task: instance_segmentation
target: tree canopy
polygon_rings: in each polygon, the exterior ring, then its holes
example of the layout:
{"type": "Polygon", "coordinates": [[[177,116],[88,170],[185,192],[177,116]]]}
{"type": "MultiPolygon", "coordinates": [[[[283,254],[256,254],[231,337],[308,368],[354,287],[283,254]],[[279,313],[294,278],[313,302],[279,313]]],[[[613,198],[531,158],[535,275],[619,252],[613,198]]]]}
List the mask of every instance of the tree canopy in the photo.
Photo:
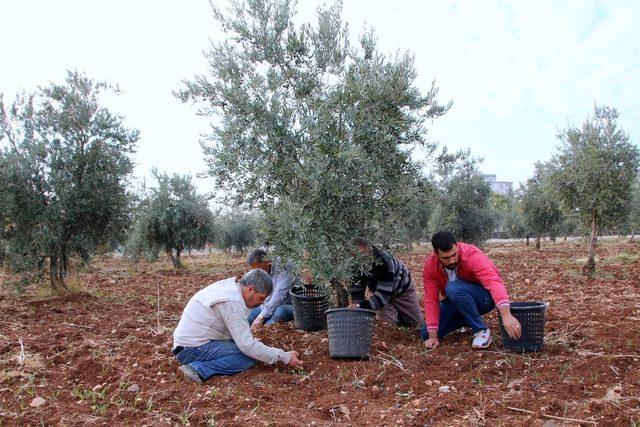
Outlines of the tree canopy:
{"type": "Polygon", "coordinates": [[[143,254],[155,259],[161,250],[167,253],[175,267],[181,267],[181,254],[186,250],[203,249],[207,243],[213,243],[215,229],[214,216],[209,208],[207,198],[198,194],[190,176],[175,174],[171,177],[154,171],[154,176],[157,181],[157,185],[151,188],[148,195],[141,200],[138,216],[127,246],[127,254],[135,258],[143,254]]]}
{"type": "Polygon", "coordinates": [[[496,219],[491,206],[491,188],[485,181],[478,168],[478,161],[469,156],[468,151],[461,159],[443,164],[438,172],[441,177],[438,186],[439,192],[435,201],[436,207],[431,220],[431,229],[435,231],[443,229],[451,231],[458,240],[470,243],[480,244],[490,237],[494,229],[496,219]]]}
{"type": "Polygon", "coordinates": [[[139,131],[125,127],[122,117],[115,114],[102,105],[101,95],[106,92],[119,92],[105,83],[95,81],[78,72],[69,72],[63,84],[52,83],[32,94],[20,94],[9,107],[0,99],[0,211],[2,211],[0,233],[7,246],[6,259],[12,267],[21,270],[45,267],[45,259],[49,260],[50,279],[52,287],[64,287],[69,265],[69,256],[76,253],[86,260],[99,246],[122,238],[129,224],[128,209],[129,200],[128,183],[133,167],[130,157],[134,151],[139,131]]]}
{"type": "Polygon", "coordinates": [[[629,136],[616,124],[619,114],[615,108],[595,105],[592,116],[583,123],[581,128],[569,126],[557,135],[562,145],[549,164],[552,182],[566,210],[577,212],[584,223],[591,228],[587,263],[583,269],[584,274],[589,275],[595,271],[595,247],[599,229],[605,225],[622,223],[628,214],[632,195],[631,188],[638,170],[640,159],[640,153],[637,147],[629,141],[629,136]]]}
{"type": "Polygon", "coordinates": [[[341,3],[319,9],[316,22],[297,25],[294,18],[295,12],[290,1],[249,0],[232,3],[229,11],[215,10],[215,15],[228,36],[227,40],[215,44],[206,55],[210,65],[210,74],[185,82],[185,88],[176,94],[184,101],[192,101],[200,106],[199,113],[216,117],[213,132],[203,145],[210,173],[225,192],[230,204],[257,207],[265,214],[265,235],[278,253],[309,269],[318,284],[347,280],[353,266],[347,243],[353,235],[365,235],[376,241],[388,241],[398,237],[406,230],[410,210],[425,194],[421,167],[411,157],[411,148],[422,147],[429,156],[436,146],[426,140],[426,122],[444,114],[450,105],[436,102],[437,88],[433,84],[424,93],[416,84],[416,75],[411,54],[385,55],[379,52],[374,34],[369,31],[361,35],[358,46],[350,46],[347,28],[341,19],[341,3]]]}
{"type": "Polygon", "coordinates": [[[535,169],[534,176],[526,181],[522,189],[522,206],[525,225],[527,230],[536,236],[536,248],[540,250],[540,238],[546,235],[555,235],[563,219],[563,215],[558,201],[550,187],[549,178],[549,173],[544,164],[538,163],[535,169]]]}

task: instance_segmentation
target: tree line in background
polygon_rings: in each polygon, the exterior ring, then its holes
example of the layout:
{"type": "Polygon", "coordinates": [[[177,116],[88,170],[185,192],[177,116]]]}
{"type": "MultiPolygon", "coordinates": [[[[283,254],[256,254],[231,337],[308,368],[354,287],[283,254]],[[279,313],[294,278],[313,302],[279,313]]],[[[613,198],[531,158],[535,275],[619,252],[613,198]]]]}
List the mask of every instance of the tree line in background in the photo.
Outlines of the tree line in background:
{"type": "Polygon", "coordinates": [[[359,234],[387,246],[424,241],[438,229],[449,229],[462,241],[481,244],[490,238],[534,239],[538,249],[544,237],[588,236],[586,274],[593,274],[598,234],[635,234],[640,227],[639,150],[617,125],[618,111],[599,105],[580,127],[568,127],[559,133],[560,146],[550,161],[536,164],[534,175],[509,195],[492,194],[479,169],[480,162],[467,151],[452,153],[427,138],[427,124],[446,113],[452,103],[438,103],[435,83],[424,93],[417,85],[412,55],[385,55],[379,51],[374,31],[365,31],[356,46],[351,45],[340,2],[318,11],[317,22],[296,25],[290,1],[255,0],[232,4],[228,13],[214,8],[216,17],[229,37],[207,52],[211,73],[188,82],[175,96],[199,106],[200,112],[218,119],[209,143],[203,145],[205,158],[228,211],[212,211],[209,196],[198,194],[190,176],[153,172],[154,184],[132,191],[132,159],[139,134],[101,104],[100,94],[118,89],[71,71],[63,84],[51,84],[31,94],[19,94],[10,106],[0,98],[0,258],[3,265],[23,273],[27,282],[48,273],[52,288],[64,288],[72,257],[86,263],[93,254],[119,250],[132,260],[157,258],[164,253],[177,268],[185,251],[215,249],[242,251],[256,244],[271,244],[276,252],[312,274],[314,282],[331,284],[340,302],[354,267],[348,241],[359,234]]]}

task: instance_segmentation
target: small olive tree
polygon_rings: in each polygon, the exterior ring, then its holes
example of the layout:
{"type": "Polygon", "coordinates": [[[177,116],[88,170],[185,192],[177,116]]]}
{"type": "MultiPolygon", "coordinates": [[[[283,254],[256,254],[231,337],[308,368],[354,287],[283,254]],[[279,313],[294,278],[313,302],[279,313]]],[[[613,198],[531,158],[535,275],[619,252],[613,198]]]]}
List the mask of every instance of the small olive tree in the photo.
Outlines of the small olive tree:
{"type": "Polygon", "coordinates": [[[242,212],[238,210],[233,210],[220,217],[218,223],[220,230],[217,241],[217,246],[226,251],[234,250],[240,252],[245,252],[247,248],[255,244],[258,238],[259,222],[259,218],[254,214],[242,212]]]}
{"type": "Polygon", "coordinates": [[[637,147],[631,143],[627,134],[617,125],[618,113],[614,108],[596,105],[592,116],[585,121],[581,128],[568,127],[558,135],[562,145],[549,164],[553,186],[557,191],[561,201],[567,210],[578,212],[583,222],[589,226],[590,230],[587,261],[582,270],[584,275],[592,275],[596,268],[595,258],[597,238],[600,228],[608,224],[621,224],[628,213],[632,194],[631,189],[639,167],[640,153],[637,147]]]}
{"type": "Polygon", "coordinates": [[[100,246],[122,239],[129,224],[128,210],[130,199],[128,188],[133,165],[130,159],[138,139],[138,131],[125,126],[122,118],[101,105],[102,93],[117,90],[104,83],[96,82],[77,72],[69,72],[63,84],[52,83],[30,95],[19,95],[8,108],[0,98],[0,230],[0,240],[5,246],[5,262],[15,269],[25,271],[36,269],[44,271],[48,259],[51,288],[65,288],[70,258],[74,253],[86,261],[100,246]]]}
{"type": "Polygon", "coordinates": [[[295,12],[290,0],[248,0],[232,2],[230,11],[213,10],[229,39],[215,44],[206,55],[210,65],[210,74],[186,82],[186,87],[177,94],[182,100],[195,102],[201,106],[200,113],[217,117],[213,133],[203,146],[210,173],[225,192],[230,204],[259,208],[264,213],[266,237],[278,254],[291,259],[300,267],[308,269],[318,284],[332,283],[341,306],[347,302],[343,286],[352,274],[353,261],[347,244],[353,235],[364,235],[379,241],[390,241],[405,232],[411,205],[424,194],[420,166],[411,159],[411,148],[422,146],[429,155],[436,146],[425,140],[425,122],[443,115],[450,107],[436,102],[437,88],[432,85],[425,93],[417,86],[413,57],[408,54],[385,55],[379,52],[373,32],[364,32],[357,46],[350,46],[347,27],[341,20],[341,3],[318,10],[316,22],[297,25],[294,21],[295,12]]]}
{"type": "Polygon", "coordinates": [[[491,202],[491,188],[485,181],[478,168],[478,161],[469,156],[468,150],[462,158],[446,164],[442,164],[438,172],[441,178],[439,182],[439,192],[435,201],[436,205],[431,222],[431,230],[436,231],[442,229],[446,229],[452,232],[461,241],[476,244],[481,244],[493,234],[496,218],[491,202]]]}
{"type": "Polygon", "coordinates": [[[196,249],[203,249],[207,243],[212,243],[215,227],[213,214],[209,208],[207,198],[198,194],[190,176],[174,174],[171,178],[165,174],[160,174],[154,171],[154,175],[158,185],[150,189],[149,194],[142,198],[132,232],[125,248],[125,253],[135,259],[141,255],[145,255],[150,258],[157,258],[158,253],[162,250],[169,256],[175,268],[181,268],[181,254],[185,251],[196,249]]]}
{"type": "Polygon", "coordinates": [[[540,249],[541,236],[549,235],[555,236],[563,219],[563,215],[559,203],[552,192],[548,178],[549,174],[542,163],[537,163],[535,169],[534,176],[526,181],[522,189],[522,207],[524,220],[526,229],[535,235],[536,239],[536,249],[540,249]]]}

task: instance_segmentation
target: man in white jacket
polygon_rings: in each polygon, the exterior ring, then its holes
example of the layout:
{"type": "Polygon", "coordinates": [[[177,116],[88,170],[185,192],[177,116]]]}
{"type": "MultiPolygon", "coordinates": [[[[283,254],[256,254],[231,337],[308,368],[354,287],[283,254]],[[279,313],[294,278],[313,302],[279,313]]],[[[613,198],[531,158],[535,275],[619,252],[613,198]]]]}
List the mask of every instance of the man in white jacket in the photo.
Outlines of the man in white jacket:
{"type": "Polygon", "coordinates": [[[201,383],[215,375],[231,375],[245,371],[255,366],[257,360],[270,364],[282,362],[292,367],[302,366],[296,351],[285,352],[284,350],[264,345],[252,335],[247,319],[249,311],[263,303],[272,291],[272,281],[270,276],[261,269],[253,269],[247,273],[238,281],[231,278],[214,283],[197,292],[186,305],[174,334],[173,353],[182,366],[179,368],[186,378],[201,383]]]}

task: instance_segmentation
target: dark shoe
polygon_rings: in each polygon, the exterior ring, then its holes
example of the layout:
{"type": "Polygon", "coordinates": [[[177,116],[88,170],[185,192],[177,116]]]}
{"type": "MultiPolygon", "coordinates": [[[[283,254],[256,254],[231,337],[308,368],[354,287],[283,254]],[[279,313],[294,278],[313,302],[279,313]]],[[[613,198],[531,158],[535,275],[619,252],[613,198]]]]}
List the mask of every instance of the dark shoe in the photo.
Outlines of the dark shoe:
{"type": "Polygon", "coordinates": [[[182,373],[185,378],[193,381],[199,384],[203,384],[203,381],[199,374],[191,366],[187,365],[183,365],[179,367],[179,371],[182,373]]]}

